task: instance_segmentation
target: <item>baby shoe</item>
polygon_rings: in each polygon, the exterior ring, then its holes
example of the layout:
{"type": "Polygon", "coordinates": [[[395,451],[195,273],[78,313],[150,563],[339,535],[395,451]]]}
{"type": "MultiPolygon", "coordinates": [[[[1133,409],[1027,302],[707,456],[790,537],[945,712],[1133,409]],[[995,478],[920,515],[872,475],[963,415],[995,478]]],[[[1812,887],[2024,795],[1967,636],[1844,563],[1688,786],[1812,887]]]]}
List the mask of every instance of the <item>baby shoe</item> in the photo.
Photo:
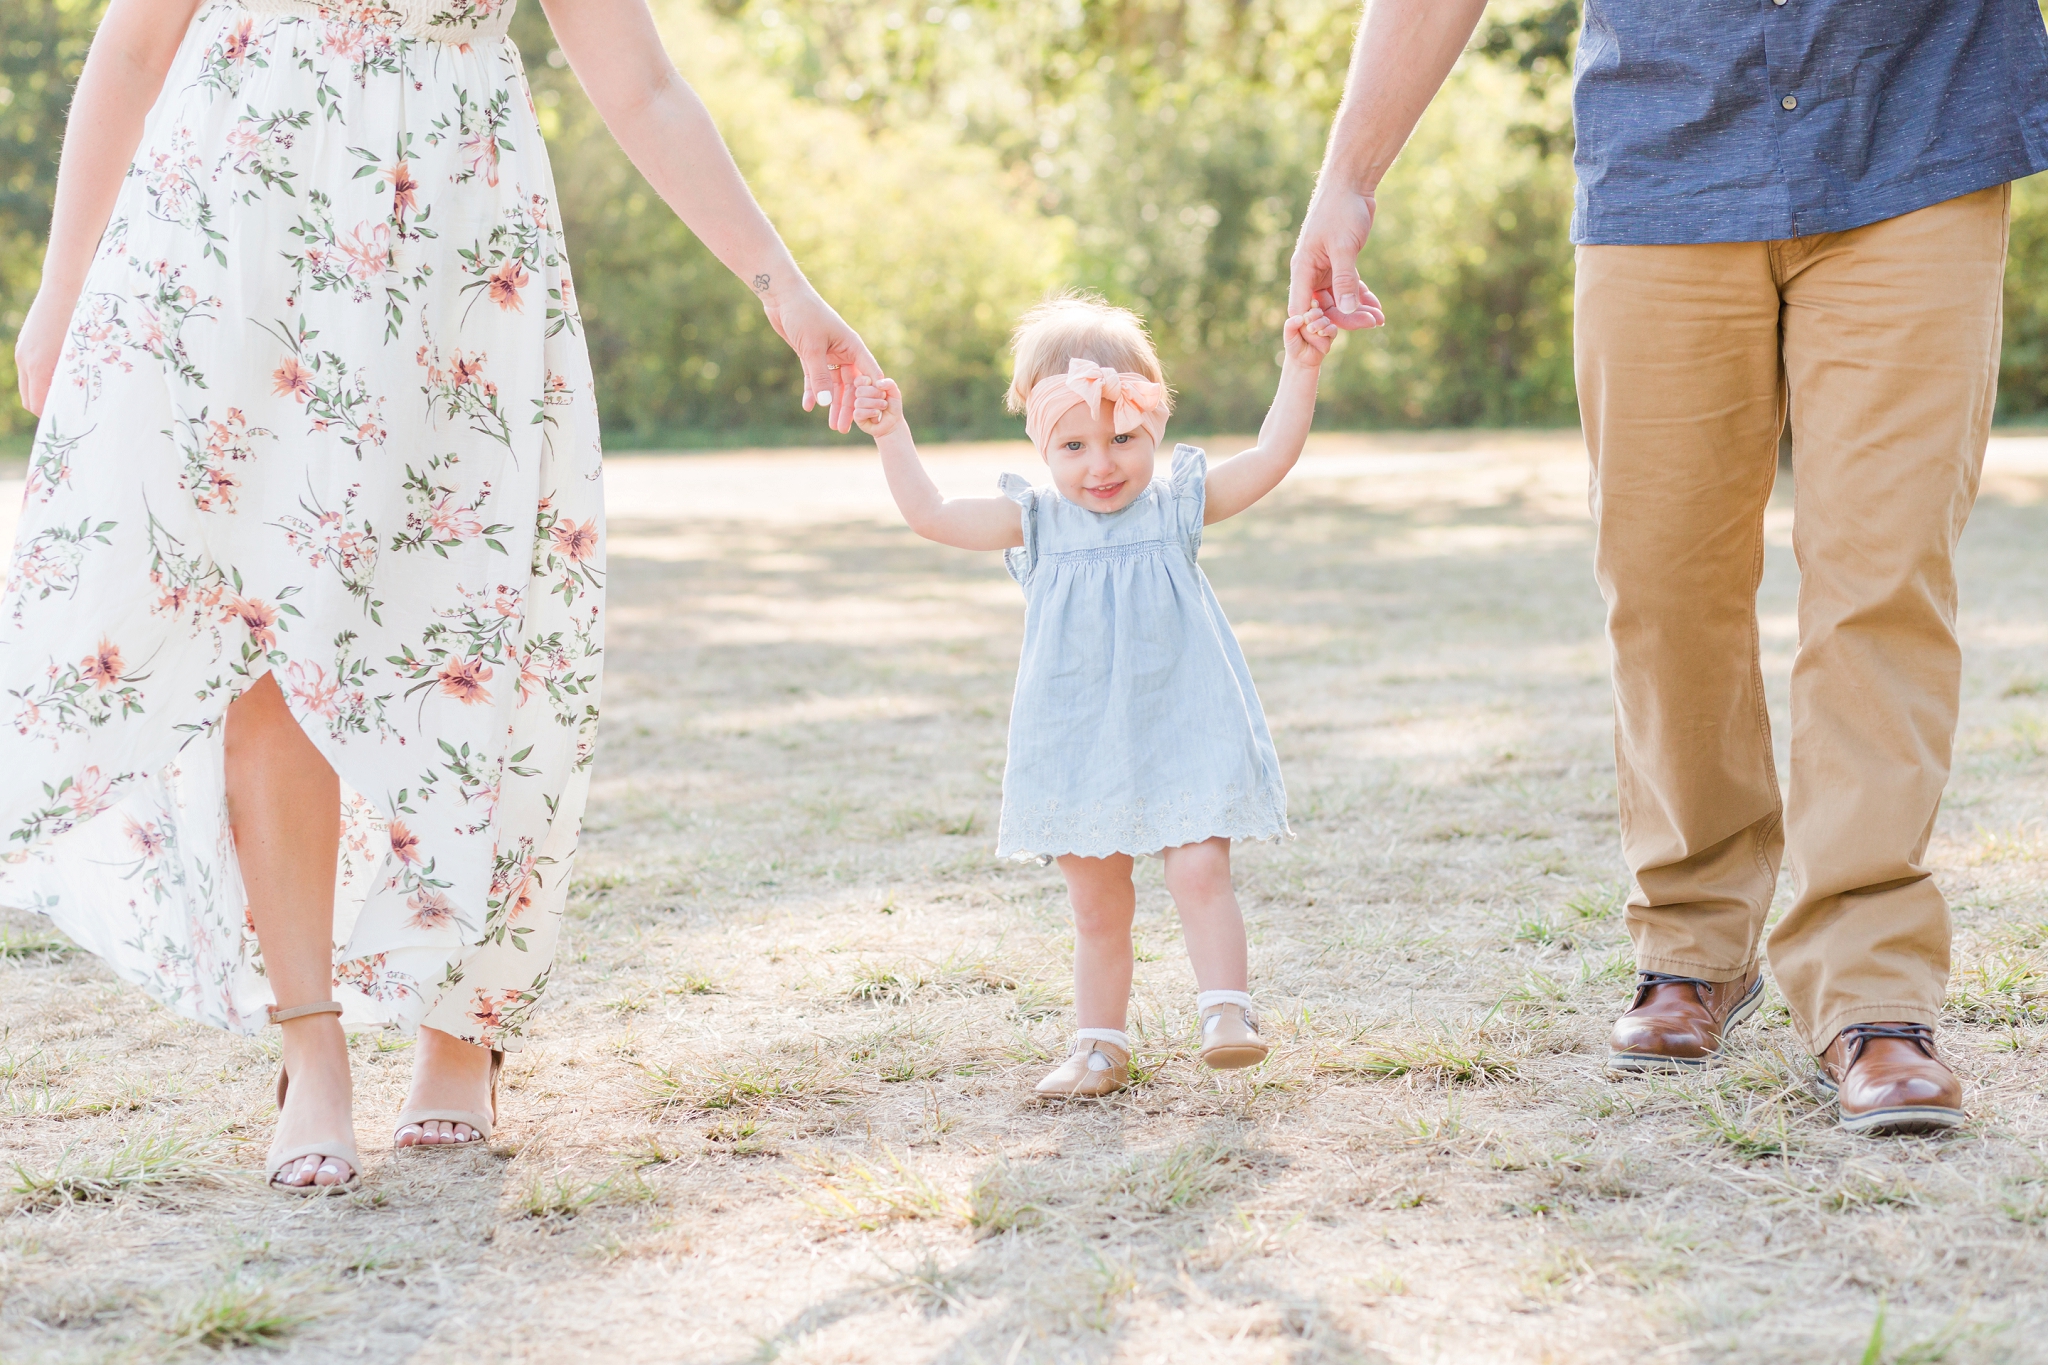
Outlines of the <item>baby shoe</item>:
{"type": "Polygon", "coordinates": [[[1247,992],[1217,990],[1199,992],[1198,1008],[1201,1012],[1201,1041],[1198,1055],[1203,1063],[1212,1069],[1225,1070],[1246,1068],[1257,1064],[1268,1056],[1271,1048],[1261,1037],[1250,1009],[1251,999],[1247,992]]]}
{"type": "Polygon", "coordinates": [[[1074,1050],[1062,1064],[1038,1083],[1034,1092],[1041,1099],[1100,1098],[1120,1091],[1129,1085],[1130,1040],[1122,1030],[1102,1029],[1082,1029],[1077,1031],[1074,1050]]]}

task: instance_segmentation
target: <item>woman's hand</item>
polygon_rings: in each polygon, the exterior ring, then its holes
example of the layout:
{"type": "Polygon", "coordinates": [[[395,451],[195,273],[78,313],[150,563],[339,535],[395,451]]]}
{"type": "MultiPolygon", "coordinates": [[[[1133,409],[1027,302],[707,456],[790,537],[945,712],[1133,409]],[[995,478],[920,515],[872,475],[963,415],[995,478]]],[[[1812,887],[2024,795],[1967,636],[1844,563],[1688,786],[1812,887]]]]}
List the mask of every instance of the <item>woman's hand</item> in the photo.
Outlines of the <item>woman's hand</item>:
{"type": "Polygon", "coordinates": [[[900,390],[895,381],[885,378],[870,380],[865,373],[858,375],[851,418],[867,434],[878,439],[897,429],[902,423],[902,406],[900,390]]]}
{"type": "Polygon", "coordinates": [[[1311,369],[1317,369],[1332,347],[1338,329],[1334,321],[1327,316],[1320,305],[1310,307],[1306,315],[1288,318],[1283,329],[1284,354],[1289,362],[1311,369]]]}
{"type": "Polygon", "coordinates": [[[20,401],[33,416],[41,417],[58,361],[64,348],[71,307],[54,302],[47,293],[39,292],[31,306],[17,336],[14,355],[20,401]]]}
{"type": "Polygon", "coordinates": [[[779,336],[796,352],[803,370],[803,408],[809,412],[820,400],[829,403],[828,422],[836,432],[847,432],[853,423],[853,396],[858,376],[881,373],[881,368],[857,333],[805,282],[800,281],[787,297],[775,286],[760,290],[765,313],[779,336]]]}

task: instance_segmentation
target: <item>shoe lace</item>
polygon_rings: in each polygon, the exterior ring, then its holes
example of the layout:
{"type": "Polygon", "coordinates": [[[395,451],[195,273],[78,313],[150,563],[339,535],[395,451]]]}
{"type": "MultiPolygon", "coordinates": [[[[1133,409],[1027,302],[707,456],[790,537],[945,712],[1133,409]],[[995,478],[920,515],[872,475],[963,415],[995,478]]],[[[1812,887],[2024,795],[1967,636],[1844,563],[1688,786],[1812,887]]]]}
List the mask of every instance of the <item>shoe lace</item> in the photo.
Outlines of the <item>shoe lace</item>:
{"type": "Polygon", "coordinates": [[[1839,1032],[1844,1044],[1846,1064],[1853,1066],[1870,1040],[1889,1038],[1911,1042],[1930,1057],[1934,1056],[1934,1032],[1931,1026],[1920,1023],[1868,1023],[1847,1025],[1839,1032]]]}
{"type": "Polygon", "coordinates": [[[1712,984],[1702,979],[1676,974],[1644,970],[1639,970],[1635,1004],[1639,1006],[1647,992],[1655,987],[1663,985],[1690,985],[1696,988],[1696,992],[1713,990],[1712,984]]]}

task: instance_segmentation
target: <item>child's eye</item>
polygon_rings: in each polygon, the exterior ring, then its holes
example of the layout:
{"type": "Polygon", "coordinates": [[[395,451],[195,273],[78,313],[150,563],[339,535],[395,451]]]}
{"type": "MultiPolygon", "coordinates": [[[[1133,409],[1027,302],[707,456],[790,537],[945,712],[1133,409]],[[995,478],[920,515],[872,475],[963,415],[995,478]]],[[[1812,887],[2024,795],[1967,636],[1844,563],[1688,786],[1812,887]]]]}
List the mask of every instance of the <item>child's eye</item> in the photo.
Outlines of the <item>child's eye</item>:
{"type": "Polygon", "coordinates": [[[1118,434],[1113,439],[1114,443],[1120,444],[1127,443],[1131,438],[1129,434],[1118,434]]]}
{"type": "Polygon", "coordinates": [[[1083,449],[1083,443],[1077,440],[1071,440],[1065,444],[1065,448],[1071,451],[1079,451],[1083,449]]]}

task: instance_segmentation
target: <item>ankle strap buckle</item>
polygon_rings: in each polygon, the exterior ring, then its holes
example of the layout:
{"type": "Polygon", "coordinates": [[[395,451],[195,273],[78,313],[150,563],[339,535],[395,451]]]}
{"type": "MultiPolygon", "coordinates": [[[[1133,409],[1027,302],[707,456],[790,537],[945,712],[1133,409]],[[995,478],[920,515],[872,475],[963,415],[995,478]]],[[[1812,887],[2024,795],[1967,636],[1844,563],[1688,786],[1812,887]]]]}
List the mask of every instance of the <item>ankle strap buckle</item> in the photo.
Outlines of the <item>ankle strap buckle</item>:
{"type": "Polygon", "coordinates": [[[328,1001],[284,1008],[274,1005],[267,1007],[268,1023],[278,1025],[297,1018],[325,1014],[342,1014],[345,1008],[340,1002],[328,1001]]]}

